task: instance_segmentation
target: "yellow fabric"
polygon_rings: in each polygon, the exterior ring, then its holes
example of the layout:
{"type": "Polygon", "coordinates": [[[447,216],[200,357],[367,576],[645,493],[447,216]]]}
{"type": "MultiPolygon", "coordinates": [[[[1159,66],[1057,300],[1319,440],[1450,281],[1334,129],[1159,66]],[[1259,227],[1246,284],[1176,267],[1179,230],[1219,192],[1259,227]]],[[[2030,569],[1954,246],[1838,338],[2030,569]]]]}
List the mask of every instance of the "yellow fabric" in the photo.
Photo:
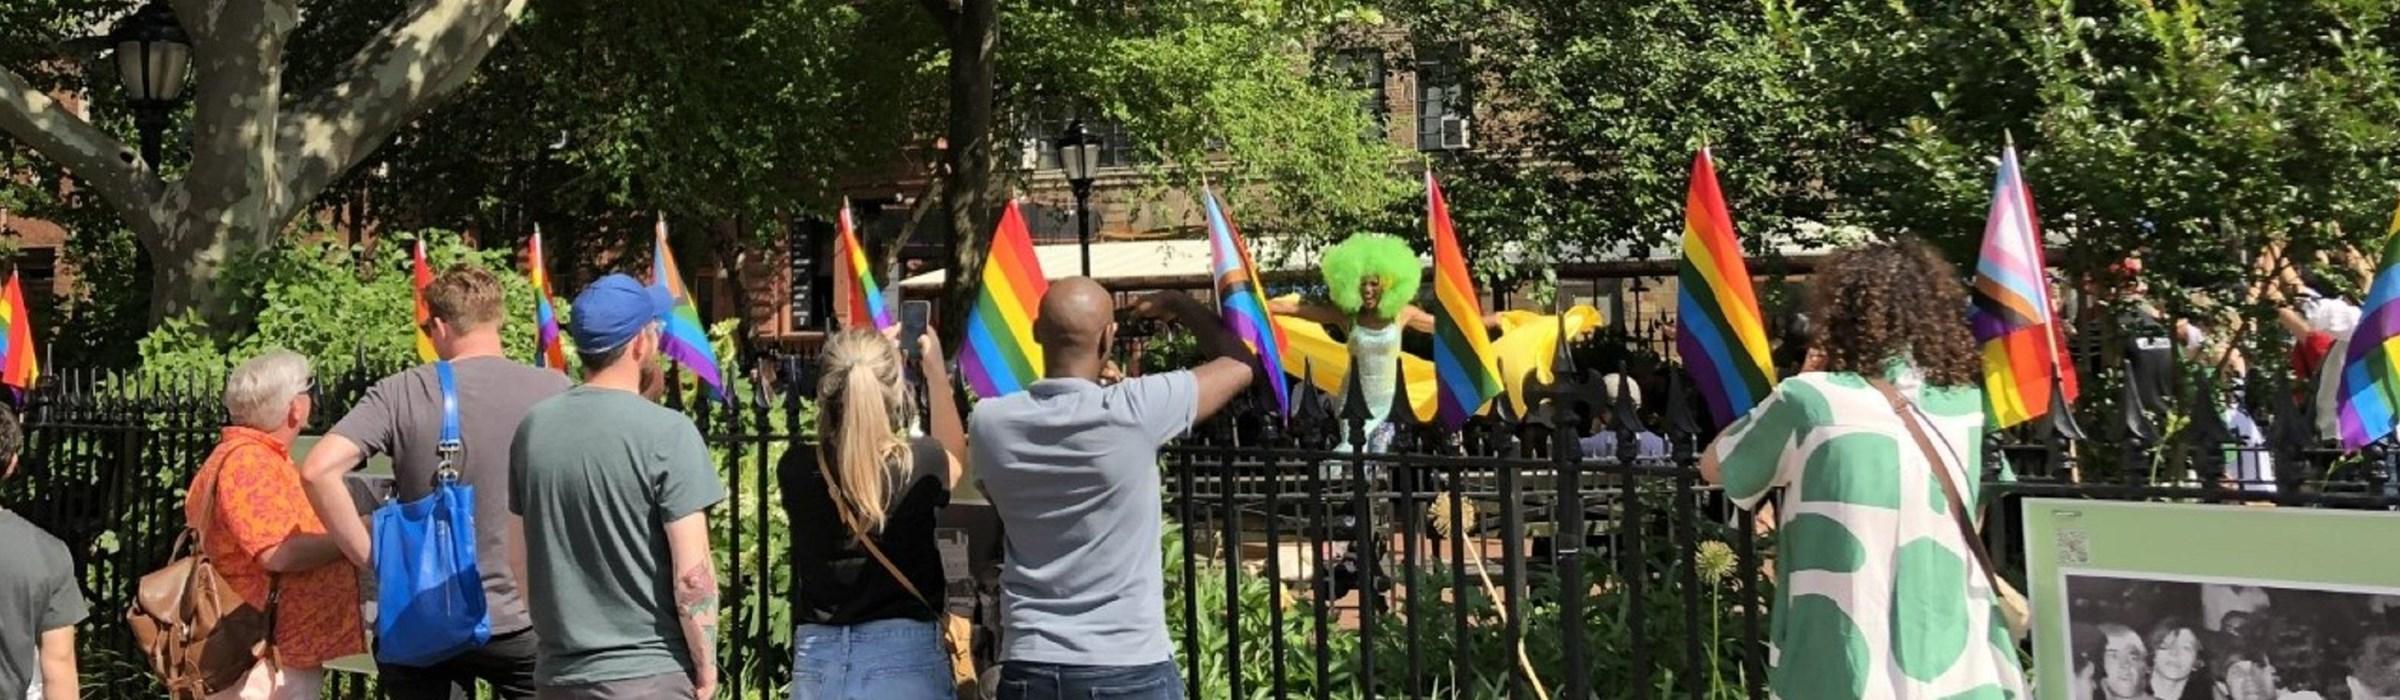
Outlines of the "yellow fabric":
{"type": "MultiPolygon", "coordinates": [[[[1522,389],[1529,374],[1547,382],[1554,377],[1553,363],[1560,337],[1558,316],[1513,310],[1499,313],[1501,329],[1492,346],[1509,400],[1520,416],[1527,410],[1522,389]]],[[[1319,389],[1338,398],[1348,373],[1350,357],[1346,345],[1334,340],[1323,325],[1296,316],[1276,315],[1274,321],[1286,334],[1281,359],[1287,373],[1307,378],[1319,389]]],[[[1418,419],[1429,422],[1436,416],[1436,373],[1430,360],[1402,353],[1402,378],[1418,419]]],[[[1581,338],[1598,328],[1602,315],[1592,306],[1580,305],[1563,314],[1568,337],[1581,338]]],[[[1294,295],[1276,301],[1298,301],[1294,295]]]]}

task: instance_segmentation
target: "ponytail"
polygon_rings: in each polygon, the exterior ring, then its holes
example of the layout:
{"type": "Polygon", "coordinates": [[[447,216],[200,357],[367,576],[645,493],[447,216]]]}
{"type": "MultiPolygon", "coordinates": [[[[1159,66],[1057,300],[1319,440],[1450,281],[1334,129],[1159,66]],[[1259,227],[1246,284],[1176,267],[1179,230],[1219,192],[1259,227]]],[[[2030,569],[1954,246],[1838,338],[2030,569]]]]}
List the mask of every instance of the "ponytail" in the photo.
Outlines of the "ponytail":
{"type": "Polygon", "coordinates": [[[862,536],[880,532],[893,496],[914,460],[902,430],[907,426],[909,404],[899,377],[899,354],[890,341],[875,333],[845,332],[828,345],[823,365],[826,372],[819,386],[820,443],[835,445],[838,463],[826,465],[834,478],[826,486],[844,523],[862,536]]]}

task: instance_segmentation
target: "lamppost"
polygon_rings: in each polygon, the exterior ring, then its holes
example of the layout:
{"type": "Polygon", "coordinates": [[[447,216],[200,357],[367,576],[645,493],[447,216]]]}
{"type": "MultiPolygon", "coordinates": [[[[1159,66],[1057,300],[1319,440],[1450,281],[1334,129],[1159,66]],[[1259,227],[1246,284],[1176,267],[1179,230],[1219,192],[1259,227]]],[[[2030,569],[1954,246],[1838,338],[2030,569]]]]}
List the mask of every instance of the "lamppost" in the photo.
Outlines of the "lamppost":
{"type": "Polygon", "coordinates": [[[162,149],[161,136],[182,93],[189,68],[191,47],[189,35],[179,25],[172,9],[162,0],[153,0],[121,21],[103,38],[114,51],[114,60],[135,116],[145,162],[153,169],[158,168],[162,149]]]}
{"type": "Polygon", "coordinates": [[[1077,205],[1077,216],[1082,267],[1082,275],[1088,278],[1092,274],[1090,249],[1092,230],[1089,202],[1102,145],[1089,131],[1080,119],[1073,119],[1057,142],[1059,161],[1071,186],[1077,205]]]}

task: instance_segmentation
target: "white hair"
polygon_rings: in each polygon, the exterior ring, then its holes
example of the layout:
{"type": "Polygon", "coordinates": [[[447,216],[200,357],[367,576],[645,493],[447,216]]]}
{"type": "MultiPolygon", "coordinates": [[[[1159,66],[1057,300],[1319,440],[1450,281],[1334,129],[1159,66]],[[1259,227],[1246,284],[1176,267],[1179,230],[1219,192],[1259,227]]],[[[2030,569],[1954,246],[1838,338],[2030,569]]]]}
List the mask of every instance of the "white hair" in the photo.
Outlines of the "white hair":
{"type": "Polygon", "coordinates": [[[1611,406],[1615,405],[1617,398],[1617,394],[1623,393],[1630,394],[1631,404],[1637,408],[1641,406],[1643,402],[1641,387],[1619,373],[1608,373],[1601,378],[1602,385],[1610,393],[1608,398],[1611,406]]]}
{"type": "Polygon", "coordinates": [[[308,390],[312,375],[310,365],[305,357],[289,350],[276,349],[244,362],[231,373],[227,380],[223,399],[230,418],[235,425],[264,430],[280,429],[291,400],[308,390]]]}

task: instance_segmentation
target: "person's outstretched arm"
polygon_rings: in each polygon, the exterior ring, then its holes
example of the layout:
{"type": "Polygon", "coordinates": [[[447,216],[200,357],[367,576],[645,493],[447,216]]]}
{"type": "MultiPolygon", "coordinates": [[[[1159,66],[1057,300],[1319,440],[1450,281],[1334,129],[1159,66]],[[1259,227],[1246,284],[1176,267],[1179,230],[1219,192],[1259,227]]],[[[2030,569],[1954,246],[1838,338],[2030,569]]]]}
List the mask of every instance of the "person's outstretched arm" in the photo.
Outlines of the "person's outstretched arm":
{"type": "Polygon", "coordinates": [[[954,488],[968,466],[969,456],[966,431],[961,413],[956,402],[956,392],[948,374],[942,346],[937,334],[928,329],[919,339],[920,370],[925,380],[928,407],[931,414],[929,434],[942,445],[947,455],[948,469],[944,483],[945,488],[954,488]]]}
{"type": "Polygon", "coordinates": [[[1194,420],[1204,420],[1214,415],[1249,386],[1255,375],[1256,356],[1225,324],[1216,312],[1187,294],[1169,291],[1146,296],[1136,302],[1135,311],[1144,316],[1172,321],[1194,335],[1197,348],[1202,356],[1215,358],[1193,369],[1197,394],[1197,405],[1194,420]]]}
{"type": "MultiPolygon", "coordinates": [[[[1412,331],[1428,334],[1434,333],[1436,329],[1433,315],[1414,305],[1405,306],[1401,314],[1401,322],[1412,331]]],[[[1502,329],[1501,317],[1496,311],[1482,314],[1481,321],[1487,330],[1496,332],[1502,329]]]]}
{"type": "Polygon", "coordinates": [[[1267,303],[1267,309],[1271,314],[1278,315],[1291,316],[1326,325],[1347,326],[1351,320],[1349,315],[1332,306],[1310,301],[1294,301],[1272,300],[1267,303]]]}

